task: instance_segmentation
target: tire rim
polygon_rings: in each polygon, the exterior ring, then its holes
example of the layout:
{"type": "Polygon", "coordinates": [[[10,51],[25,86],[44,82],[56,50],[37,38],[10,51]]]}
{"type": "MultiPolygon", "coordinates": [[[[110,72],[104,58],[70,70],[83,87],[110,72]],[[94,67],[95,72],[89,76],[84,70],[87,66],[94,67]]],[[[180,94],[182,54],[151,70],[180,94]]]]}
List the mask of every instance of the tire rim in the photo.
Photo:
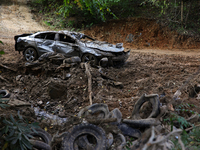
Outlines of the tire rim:
{"type": "Polygon", "coordinates": [[[36,57],[35,50],[31,49],[27,49],[25,55],[26,60],[29,61],[34,61],[36,57]]]}

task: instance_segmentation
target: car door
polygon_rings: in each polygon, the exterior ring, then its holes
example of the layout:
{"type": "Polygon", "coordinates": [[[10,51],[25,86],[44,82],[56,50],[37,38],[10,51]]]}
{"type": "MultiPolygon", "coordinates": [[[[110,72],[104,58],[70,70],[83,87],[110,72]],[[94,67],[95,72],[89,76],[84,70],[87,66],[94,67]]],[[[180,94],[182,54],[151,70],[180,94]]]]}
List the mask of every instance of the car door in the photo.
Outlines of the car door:
{"type": "Polygon", "coordinates": [[[54,39],[55,38],[55,34],[57,33],[52,32],[48,32],[46,33],[42,33],[35,36],[35,41],[38,51],[39,55],[43,55],[42,54],[47,52],[51,52],[55,51],[55,43],[56,43],[54,39]]]}
{"type": "Polygon", "coordinates": [[[59,33],[55,36],[59,38],[56,38],[56,52],[61,53],[63,53],[67,56],[65,57],[79,56],[80,54],[80,53],[77,47],[78,47],[74,39],[67,35],[60,33],[59,33]]]}

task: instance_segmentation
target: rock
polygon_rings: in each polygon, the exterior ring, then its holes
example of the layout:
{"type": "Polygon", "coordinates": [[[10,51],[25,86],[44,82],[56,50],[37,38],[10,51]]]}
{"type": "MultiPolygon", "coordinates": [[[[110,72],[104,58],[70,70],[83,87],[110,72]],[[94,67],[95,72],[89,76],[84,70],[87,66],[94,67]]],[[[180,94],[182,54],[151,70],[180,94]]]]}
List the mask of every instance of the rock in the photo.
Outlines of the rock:
{"type": "Polygon", "coordinates": [[[133,42],[134,35],[132,34],[128,34],[126,38],[126,41],[130,43],[133,42]]]}

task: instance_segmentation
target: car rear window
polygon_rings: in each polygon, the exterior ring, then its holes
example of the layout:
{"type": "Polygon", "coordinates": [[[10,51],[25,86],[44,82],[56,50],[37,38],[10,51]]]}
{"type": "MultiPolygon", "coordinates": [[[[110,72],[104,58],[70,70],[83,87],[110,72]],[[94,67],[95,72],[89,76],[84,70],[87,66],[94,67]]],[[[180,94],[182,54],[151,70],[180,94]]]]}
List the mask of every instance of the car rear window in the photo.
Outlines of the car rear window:
{"type": "Polygon", "coordinates": [[[37,35],[36,34],[35,38],[43,39],[54,40],[55,36],[55,33],[42,33],[37,35]]]}
{"type": "Polygon", "coordinates": [[[39,34],[35,36],[35,38],[44,39],[46,37],[46,33],[41,33],[43,34],[39,34]]]}
{"type": "Polygon", "coordinates": [[[54,40],[55,36],[55,33],[47,33],[47,35],[45,39],[52,40],[54,40]]]}

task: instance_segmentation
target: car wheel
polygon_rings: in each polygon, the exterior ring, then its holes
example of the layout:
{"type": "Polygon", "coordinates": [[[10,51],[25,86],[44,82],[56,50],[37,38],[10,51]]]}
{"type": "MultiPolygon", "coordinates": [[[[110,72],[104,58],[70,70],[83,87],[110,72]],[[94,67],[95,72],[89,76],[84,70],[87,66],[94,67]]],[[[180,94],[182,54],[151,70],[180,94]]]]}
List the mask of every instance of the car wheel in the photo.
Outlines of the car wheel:
{"type": "Polygon", "coordinates": [[[88,53],[89,54],[84,54],[82,58],[82,62],[89,62],[93,65],[97,65],[98,64],[98,60],[96,56],[93,55],[88,53]]]}
{"type": "Polygon", "coordinates": [[[26,60],[27,61],[31,62],[36,60],[38,55],[37,56],[37,51],[33,48],[29,47],[31,48],[27,48],[24,52],[24,56],[26,60]]]}
{"type": "Polygon", "coordinates": [[[106,150],[106,137],[105,132],[102,128],[92,124],[79,124],[68,130],[68,134],[65,136],[62,142],[62,150],[75,150],[84,149],[101,150],[106,150]]]}

